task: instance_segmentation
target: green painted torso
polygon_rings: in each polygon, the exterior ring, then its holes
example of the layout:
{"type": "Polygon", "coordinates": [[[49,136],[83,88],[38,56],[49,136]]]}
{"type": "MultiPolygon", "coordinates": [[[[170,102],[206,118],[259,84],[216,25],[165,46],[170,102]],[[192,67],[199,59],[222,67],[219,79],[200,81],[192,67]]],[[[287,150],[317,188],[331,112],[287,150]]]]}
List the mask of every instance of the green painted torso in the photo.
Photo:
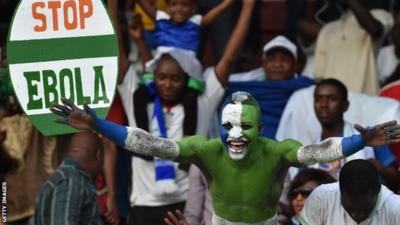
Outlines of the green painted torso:
{"type": "Polygon", "coordinates": [[[258,138],[257,149],[251,149],[248,154],[243,160],[237,161],[233,161],[229,156],[222,143],[219,139],[215,139],[203,142],[200,149],[196,149],[196,156],[200,159],[203,172],[209,176],[209,188],[213,201],[214,209],[217,215],[230,221],[237,221],[251,223],[262,221],[274,216],[283,187],[283,182],[288,168],[290,164],[284,156],[288,149],[293,149],[295,152],[301,145],[295,141],[278,142],[264,138],[258,138]]]}

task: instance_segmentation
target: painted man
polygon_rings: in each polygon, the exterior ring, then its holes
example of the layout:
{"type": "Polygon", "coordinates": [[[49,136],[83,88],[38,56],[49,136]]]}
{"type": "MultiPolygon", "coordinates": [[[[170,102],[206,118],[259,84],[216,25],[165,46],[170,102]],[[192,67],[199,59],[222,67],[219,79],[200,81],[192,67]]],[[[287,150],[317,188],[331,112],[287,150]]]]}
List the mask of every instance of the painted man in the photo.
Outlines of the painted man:
{"type": "Polygon", "coordinates": [[[307,165],[316,162],[336,160],[352,154],[365,146],[379,146],[389,143],[400,142],[399,125],[394,121],[378,125],[369,129],[364,128],[358,125],[356,127],[362,134],[344,138],[329,138],[319,144],[304,146],[294,140],[287,140],[279,142],[259,136],[262,127],[259,106],[255,99],[249,94],[244,92],[237,92],[230,96],[222,110],[221,121],[221,139],[207,139],[201,136],[193,136],[177,141],[156,137],[138,128],[120,126],[96,117],[93,111],[85,104],[85,110],[81,110],[71,103],[63,99],[64,106],[55,104],[50,110],[64,118],[56,121],[81,129],[95,130],[106,135],[118,145],[130,151],[146,155],[151,155],[180,162],[191,162],[196,164],[201,170],[207,180],[212,198],[215,211],[212,224],[275,224],[278,200],[282,190],[283,180],[289,166],[307,165]]]}

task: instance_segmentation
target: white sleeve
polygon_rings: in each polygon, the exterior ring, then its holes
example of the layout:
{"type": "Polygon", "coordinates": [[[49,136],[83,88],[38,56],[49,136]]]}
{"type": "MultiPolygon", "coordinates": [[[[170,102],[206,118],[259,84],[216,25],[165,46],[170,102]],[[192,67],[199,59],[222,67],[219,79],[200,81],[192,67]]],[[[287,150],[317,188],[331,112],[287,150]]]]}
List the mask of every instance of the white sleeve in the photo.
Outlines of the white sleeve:
{"type": "Polygon", "coordinates": [[[125,75],[124,79],[122,83],[118,85],[117,89],[119,94],[121,98],[122,104],[124,108],[128,120],[129,126],[137,127],[136,126],[136,122],[134,118],[134,109],[133,94],[137,87],[138,77],[136,72],[133,66],[131,65],[130,65],[125,75]]]}
{"type": "Polygon", "coordinates": [[[311,165],[318,162],[332,162],[332,161],[344,158],[342,146],[342,138],[332,137],[333,138],[328,138],[318,144],[313,144],[302,146],[297,152],[297,157],[299,162],[304,165],[311,165]]]}
{"type": "Polygon", "coordinates": [[[198,25],[200,25],[202,20],[202,15],[198,14],[194,15],[190,18],[190,21],[198,25]]]}
{"type": "Polygon", "coordinates": [[[247,72],[232,74],[229,77],[229,82],[237,82],[256,81],[260,81],[265,80],[266,77],[263,68],[258,68],[247,72]]]}
{"type": "Polygon", "coordinates": [[[300,214],[299,219],[302,225],[322,225],[324,220],[325,212],[323,194],[323,192],[320,186],[313,190],[313,191],[307,199],[303,208],[300,214]]]}
{"type": "Polygon", "coordinates": [[[204,75],[203,73],[206,84],[206,87],[203,94],[198,97],[198,105],[199,111],[197,123],[198,125],[197,133],[203,135],[208,135],[208,126],[204,126],[204,124],[210,124],[211,119],[213,114],[217,111],[217,108],[222,100],[224,96],[225,90],[221,83],[219,81],[216,75],[214,66],[205,70],[204,75]]]}
{"type": "Polygon", "coordinates": [[[179,156],[180,151],[178,145],[175,141],[168,139],[154,136],[146,131],[139,128],[127,127],[127,136],[125,140],[124,148],[129,151],[134,152],[139,154],[155,156],[160,158],[172,160],[179,156]]]}
{"type": "Polygon", "coordinates": [[[381,45],[385,38],[392,28],[394,24],[393,18],[391,14],[388,11],[380,9],[375,9],[370,11],[373,17],[381,23],[383,27],[383,32],[379,38],[375,40],[377,40],[378,46],[381,45]]]}
{"type": "Polygon", "coordinates": [[[222,85],[218,79],[216,74],[215,71],[215,67],[210,67],[212,68],[207,68],[203,74],[206,83],[206,87],[202,96],[200,97],[205,98],[207,98],[207,102],[212,102],[215,107],[218,105],[224,95],[225,91],[224,87],[222,85]]]}
{"type": "Polygon", "coordinates": [[[159,20],[166,19],[164,20],[169,20],[170,18],[170,16],[165,12],[161,10],[157,10],[156,13],[156,21],[159,20]]]}

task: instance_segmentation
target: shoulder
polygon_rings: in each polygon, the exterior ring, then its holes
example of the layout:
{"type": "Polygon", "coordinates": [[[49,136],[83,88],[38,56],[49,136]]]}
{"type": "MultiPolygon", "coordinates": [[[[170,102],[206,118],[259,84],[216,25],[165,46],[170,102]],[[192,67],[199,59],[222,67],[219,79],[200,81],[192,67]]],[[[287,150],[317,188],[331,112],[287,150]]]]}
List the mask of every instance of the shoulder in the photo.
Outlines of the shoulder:
{"type": "Polygon", "coordinates": [[[302,145],[299,141],[292,139],[286,139],[284,140],[279,142],[275,140],[273,144],[280,148],[287,150],[298,149],[302,147],[302,145]]]}
{"type": "Polygon", "coordinates": [[[319,186],[313,190],[310,196],[307,200],[309,200],[310,204],[314,202],[318,202],[320,206],[321,207],[332,206],[333,208],[335,200],[336,201],[340,201],[340,192],[338,182],[334,182],[336,183],[324,184],[319,186]],[[324,203],[332,203],[330,204],[322,204],[324,203]]]}
{"type": "Polygon", "coordinates": [[[380,210],[381,212],[390,217],[394,216],[395,214],[400,220],[400,213],[399,215],[400,209],[400,195],[395,194],[384,186],[382,186],[382,197],[384,202],[382,204],[382,210],[380,210]]]}
{"type": "Polygon", "coordinates": [[[201,24],[202,16],[203,15],[197,14],[196,14],[192,16],[189,20],[195,24],[199,25],[201,24]]]}
{"type": "Polygon", "coordinates": [[[185,157],[186,156],[191,156],[195,155],[201,158],[204,156],[210,155],[214,155],[214,153],[221,152],[222,148],[223,150],[223,145],[220,139],[216,138],[217,139],[207,139],[206,137],[198,135],[187,137],[177,142],[181,152],[181,156],[185,157]]]}
{"type": "Polygon", "coordinates": [[[195,136],[191,136],[183,138],[182,140],[178,142],[178,145],[181,146],[189,147],[193,149],[200,149],[206,146],[216,146],[222,145],[222,143],[219,138],[213,139],[207,139],[206,137],[199,135],[193,135],[195,136]]]}
{"type": "Polygon", "coordinates": [[[78,189],[83,187],[85,177],[84,176],[82,171],[75,167],[70,165],[62,165],[49,177],[44,186],[44,189],[50,190],[57,189],[62,191],[58,191],[56,192],[62,193],[67,190],[72,189],[78,189]]]}
{"type": "Polygon", "coordinates": [[[339,21],[341,20],[334,20],[336,21],[332,21],[327,23],[323,25],[319,33],[318,37],[318,39],[320,35],[324,35],[328,32],[331,32],[337,29],[341,22],[339,21]]]}
{"type": "Polygon", "coordinates": [[[156,15],[156,20],[169,20],[170,18],[170,17],[166,12],[161,10],[157,10],[156,15]]]}
{"type": "Polygon", "coordinates": [[[338,195],[336,194],[340,193],[339,184],[338,182],[334,182],[336,183],[323,184],[314,189],[313,193],[316,192],[316,195],[323,195],[321,196],[328,195],[338,195]]]}
{"type": "Polygon", "coordinates": [[[286,139],[282,141],[278,141],[264,137],[260,138],[260,139],[263,144],[264,148],[264,150],[268,152],[268,153],[272,153],[276,154],[285,155],[291,152],[300,148],[301,148],[302,144],[299,142],[293,139],[286,139]]]}
{"type": "Polygon", "coordinates": [[[394,23],[392,15],[387,11],[382,9],[374,9],[370,11],[373,17],[378,20],[378,21],[382,23],[382,24],[385,28],[392,27],[394,23]]]}

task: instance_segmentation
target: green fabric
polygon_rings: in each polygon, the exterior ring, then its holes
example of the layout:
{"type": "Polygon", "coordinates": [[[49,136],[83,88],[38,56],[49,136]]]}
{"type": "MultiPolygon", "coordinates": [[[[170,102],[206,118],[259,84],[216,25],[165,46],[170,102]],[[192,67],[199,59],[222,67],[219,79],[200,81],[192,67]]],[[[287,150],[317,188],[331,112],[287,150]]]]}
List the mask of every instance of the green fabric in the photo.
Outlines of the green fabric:
{"type": "Polygon", "coordinates": [[[208,177],[212,177],[209,181],[209,189],[211,194],[216,215],[230,221],[237,221],[249,223],[254,223],[263,221],[275,215],[277,211],[278,202],[283,188],[283,182],[289,167],[298,163],[297,157],[293,158],[297,151],[302,146],[299,142],[292,140],[287,140],[283,142],[279,142],[269,139],[261,137],[257,137],[249,150],[248,155],[242,160],[237,161],[231,160],[226,149],[220,139],[216,139],[208,140],[204,137],[198,136],[193,136],[184,139],[178,143],[180,150],[178,161],[190,161],[194,160],[201,163],[199,164],[206,169],[202,171],[208,177]]]}
{"type": "Polygon", "coordinates": [[[140,77],[138,84],[141,85],[147,85],[154,80],[154,76],[153,73],[144,73],[142,77],[140,77]]]}
{"type": "MultiPolygon", "coordinates": [[[[200,94],[204,92],[205,88],[205,82],[197,80],[189,76],[189,78],[187,86],[188,87],[199,92],[200,94]]],[[[152,73],[147,72],[143,74],[143,75],[139,80],[138,84],[141,85],[147,85],[154,80],[154,74],[152,73]]]]}

